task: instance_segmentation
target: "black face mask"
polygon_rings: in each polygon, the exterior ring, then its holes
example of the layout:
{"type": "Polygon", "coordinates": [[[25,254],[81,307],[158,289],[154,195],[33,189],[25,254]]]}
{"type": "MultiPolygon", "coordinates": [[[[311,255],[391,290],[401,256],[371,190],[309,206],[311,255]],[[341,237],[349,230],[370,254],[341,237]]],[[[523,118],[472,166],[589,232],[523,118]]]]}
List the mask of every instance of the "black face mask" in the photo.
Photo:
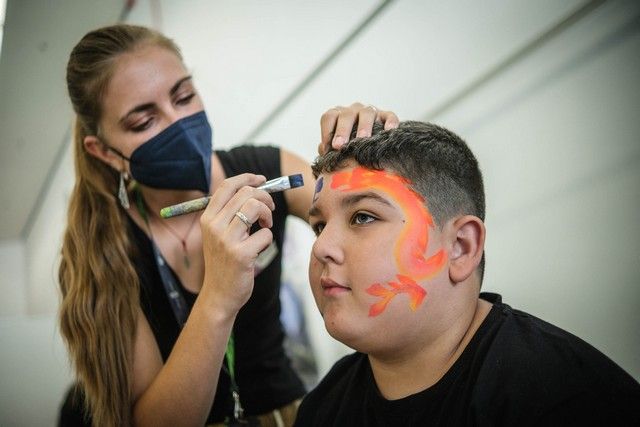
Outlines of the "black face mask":
{"type": "Polygon", "coordinates": [[[114,150],[130,163],[130,169],[132,177],[141,184],[157,189],[199,190],[208,194],[210,189],[211,173],[212,129],[203,110],[202,111],[179,120],[134,150],[129,158],[114,150]]]}

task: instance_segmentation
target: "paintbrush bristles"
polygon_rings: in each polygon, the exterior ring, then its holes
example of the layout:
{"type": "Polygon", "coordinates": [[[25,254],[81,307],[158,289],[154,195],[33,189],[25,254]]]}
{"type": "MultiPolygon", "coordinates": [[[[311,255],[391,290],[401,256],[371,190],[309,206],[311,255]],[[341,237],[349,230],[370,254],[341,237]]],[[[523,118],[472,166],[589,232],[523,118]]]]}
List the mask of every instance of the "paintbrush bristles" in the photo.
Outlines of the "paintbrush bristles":
{"type": "Polygon", "coordinates": [[[290,187],[292,188],[296,188],[304,185],[303,175],[301,174],[297,174],[295,175],[290,175],[289,178],[290,187]]]}

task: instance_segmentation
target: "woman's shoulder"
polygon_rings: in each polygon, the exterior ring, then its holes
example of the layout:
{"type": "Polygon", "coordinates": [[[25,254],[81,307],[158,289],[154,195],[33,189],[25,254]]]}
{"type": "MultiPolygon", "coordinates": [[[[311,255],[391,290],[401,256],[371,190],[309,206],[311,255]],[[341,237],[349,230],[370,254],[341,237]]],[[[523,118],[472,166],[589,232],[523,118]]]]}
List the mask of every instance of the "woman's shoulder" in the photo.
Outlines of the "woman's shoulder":
{"type": "Polygon", "coordinates": [[[271,178],[280,176],[280,148],[270,145],[262,145],[244,144],[224,150],[214,150],[225,171],[225,176],[233,176],[247,172],[265,175],[267,178],[271,178]]]}

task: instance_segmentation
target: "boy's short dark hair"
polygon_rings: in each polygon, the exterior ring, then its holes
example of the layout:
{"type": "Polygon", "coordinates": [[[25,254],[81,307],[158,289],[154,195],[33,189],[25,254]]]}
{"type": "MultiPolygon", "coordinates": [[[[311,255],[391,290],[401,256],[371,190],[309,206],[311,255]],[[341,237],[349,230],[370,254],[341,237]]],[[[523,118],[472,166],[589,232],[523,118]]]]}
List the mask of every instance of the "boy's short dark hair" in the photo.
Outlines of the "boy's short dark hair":
{"type": "MultiPolygon", "coordinates": [[[[374,126],[373,135],[369,137],[352,139],[339,151],[333,150],[317,158],[312,166],[315,176],[341,169],[349,159],[360,165],[375,170],[390,170],[411,181],[413,189],[426,199],[427,206],[436,224],[441,228],[449,218],[459,215],[473,215],[485,221],[485,199],[482,175],[475,157],[465,142],[456,134],[442,127],[429,123],[413,121],[400,122],[398,128],[384,131],[379,123],[374,126]]],[[[484,254],[479,269],[481,281],[484,269],[484,254]]]]}

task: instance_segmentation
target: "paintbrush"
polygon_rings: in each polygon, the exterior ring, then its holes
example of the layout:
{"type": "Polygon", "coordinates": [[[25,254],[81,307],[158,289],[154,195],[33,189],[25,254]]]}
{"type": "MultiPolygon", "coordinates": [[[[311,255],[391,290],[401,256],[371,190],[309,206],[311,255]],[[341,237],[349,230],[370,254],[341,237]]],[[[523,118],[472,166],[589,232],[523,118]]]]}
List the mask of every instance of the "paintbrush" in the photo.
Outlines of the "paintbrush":
{"type": "MultiPolygon", "coordinates": [[[[211,196],[206,196],[198,199],[191,200],[174,205],[162,208],[160,212],[160,216],[165,219],[180,215],[187,214],[196,211],[205,209],[210,200],[211,196]]],[[[304,185],[302,173],[294,175],[284,176],[270,180],[259,186],[257,188],[265,191],[269,193],[273,193],[299,187],[304,185]]]]}

